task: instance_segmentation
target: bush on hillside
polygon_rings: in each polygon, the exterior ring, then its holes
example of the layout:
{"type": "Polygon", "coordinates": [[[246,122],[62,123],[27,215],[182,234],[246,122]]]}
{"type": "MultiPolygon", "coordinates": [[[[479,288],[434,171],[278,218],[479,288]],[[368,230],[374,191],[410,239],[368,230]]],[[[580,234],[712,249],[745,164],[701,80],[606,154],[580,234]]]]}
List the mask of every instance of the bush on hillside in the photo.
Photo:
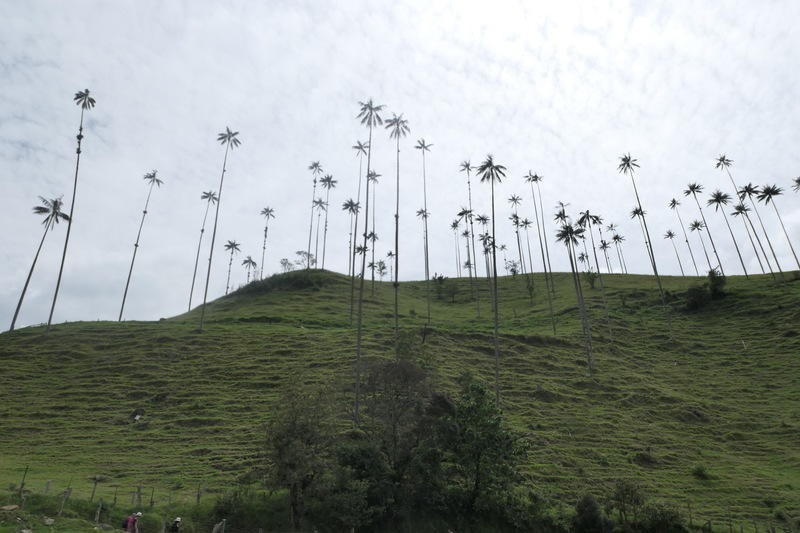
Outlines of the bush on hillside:
{"type": "Polygon", "coordinates": [[[603,512],[598,502],[590,493],[582,497],[575,506],[575,516],[572,523],[572,529],[574,533],[611,533],[614,527],[613,523],[603,512]]]}
{"type": "Polygon", "coordinates": [[[711,301],[711,297],[706,283],[701,285],[693,285],[688,288],[686,292],[686,309],[692,311],[698,310],[706,306],[711,301]]]}
{"type": "Polygon", "coordinates": [[[319,290],[329,282],[331,278],[330,274],[324,271],[297,270],[279,274],[275,274],[265,279],[252,282],[231,293],[233,295],[265,293],[271,292],[277,290],[301,290],[306,289],[319,290]]]}
{"type": "Polygon", "coordinates": [[[679,511],[675,506],[659,502],[648,503],[644,508],[642,520],[637,525],[635,530],[643,533],[683,533],[687,531],[684,525],[683,517],[679,511]]]}
{"type": "Polygon", "coordinates": [[[724,290],[723,290],[726,284],[726,277],[715,269],[711,269],[708,274],[708,286],[711,299],[718,299],[725,296],[724,290]]]}

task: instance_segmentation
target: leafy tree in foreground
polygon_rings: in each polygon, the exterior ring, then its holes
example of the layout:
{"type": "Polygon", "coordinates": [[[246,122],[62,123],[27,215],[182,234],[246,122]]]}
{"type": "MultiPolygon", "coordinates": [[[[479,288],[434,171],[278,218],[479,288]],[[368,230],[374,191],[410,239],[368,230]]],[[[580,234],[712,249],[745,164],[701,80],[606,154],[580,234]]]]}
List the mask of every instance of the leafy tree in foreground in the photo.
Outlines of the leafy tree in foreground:
{"type": "Polygon", "coordinates": [[[269,220],[275,217],[274,213],[274,209],[270,207],[266,207],[261,210],[260,214],[265,218],[265,223],[263,240],[262,251],[261,266],[259,275],[259,279],[263,279],[264,266],[266,245],[268,234],[269,220]]]}
{"type": "Polygon", "coordinates": [[[226,147],[223,162],[219,188],[218,189],[218,199],[216,205],[212,237],[209,254],[208,264],[200,322],[200,331],[203,328],[208,289],[210,281],[212,262],[219,217],[219,212],[221,203],[224,180],[228,155],[229,151],[239,146],[242,142],[238,139],[239,131],[232,132],[228,126],[225,131],[218,134],[217,140],[226,147]]]}
{"type": "Polygon", "coordinates": [[[776,205],[774,198],[782,194],[784,190],[776,185],[766,185],[760,189],[762,190],[758,195],[758,201],[763,201],[766,205],[771,202],[781,225],[783,231],[799,269],[800,269],[800,261],[795,251],[788,233],[786,229],[776,205]]]}
{"type": "Polygon", "coordinates": [[[193,296],[193,292],[196,279],[197,270],[199,263],[199,257],[207,219],[208,213],[211,205],[217,203],[217,194],[213,191],[207,191],[202,193],[201,197],[206,203],[206,207],[201,228],[196,255],[196,259],[193,272],[192,281],[190,289],[190,294],[188,307],[188,311],[191,311],[191,307],[193,296]]]}
{"type": "Polygon", "coordinates": [[[224,246],[225,250],[230,252],[230,257],[226,283],[226,289],[225,294],[227,295],[229,291],[230,285],[230,278],[233,259],[234,253],[238,253],[240,250],[240,244],[235,241],[229,240],[224,246]]]}
{"type": "Polygon", "coordinates": [[[63,271],[71,230],[72,223],[74,219],[74,210],[78,179],[81,150],[83,135],[84,112],[93,109],[96,103],[94,98],[90,96],[89,88],[75,93],[73,100],[75,104],[81,107],[79,130],[77,137],[76,162],[72,196],[70,210],[67,221],[67,228],[60,266],[52,304],[48,318],[47,331],[51,329],[52,320],[61,282],[63,271]]]}
{"type": "Polygon", "coordinates": [[[61,211],[63,203],[62,198],[48,199],[43,197],[39,197],[41,204],[33,207],[33,212],[38,215],[42,215],[46,218],[41,222],[44,226],[44,230],[42,238],[38,247],[28,274],[18,303],[14,313],[9,331],[13,331],[28,287],[46,236],[49,230],[51,230],[62,220],[69,221],[69,216],[61,211]]]}
{"type": "Polygon", "coordinates": [[[500,183],[505,176],[506,167],[494,162],[492,154],[488,154],[483,162],[478,166],[477,171],[481,182],[489,182],[491,189],[491,205],[492,213],[491,217],[492,231],[490,244],[492,265],[492,307],[494,318],[493,336],[495,363],[495,400],[498,407],[500,404],[500,393],[499,374],[500,362],[499,339],[499,309],[497,275],[497,255],[495,215],[495,182],[500,183]]]}
{"type": "Polygon", "coordinates": [[[163,181],[157,177],[157,171],[153,170],[145,175],[143,179],[149,184],[148,192],[135,243],[134,244],[134,250],[128,275],[126,283],[121,306],[118,321],[122,320],[123,313],[132,273],[139,245],[140,238],[148,207],[152,191],[154,186],[159,187],[163,184],[163,181]]]}

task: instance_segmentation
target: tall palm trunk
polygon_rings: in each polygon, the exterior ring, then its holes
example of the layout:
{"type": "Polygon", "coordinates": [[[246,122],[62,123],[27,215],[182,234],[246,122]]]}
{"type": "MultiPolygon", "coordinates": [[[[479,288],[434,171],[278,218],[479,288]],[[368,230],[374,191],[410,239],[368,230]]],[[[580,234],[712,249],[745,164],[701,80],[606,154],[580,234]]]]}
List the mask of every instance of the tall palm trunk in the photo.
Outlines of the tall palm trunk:
{"type": "Polygon", "coordinates": [[[325,212],[324,231],[323,244],[323,251],[321,268],[324,270],[325,266],[326,250],[327,239],[328,227],[328,212],[330,208],[329,200],[330,192],[330,187],[326,187],[326,199],[325,203],[326,207],[325,212]]]}
{"type": "MultiPolygon", "coordinates": [[[[531,192],[534,208],[534,213],[536,222],[538,242],[539,243],[545,281],[552,326],[554,335],[556,335],[556,324],[554,316],[553,299],[555,292],[553,285],[552,272],[548,270],[549,256],[545,256],[545,247],[543,244],[543,232],[544,217],[542,216],[540,226],[539,210],[533,187],[533,183],[530,183],[531,192]]],[[[544,237],[546,243],[546,233],[544,237]]],[[[539,188],[537,181],[537,189],[539,188]]]]}
{"type": "MultiPolygon", "coordinates": [[[[321,208],[317,208],[317,220],[315,236],[315,246],[314,263],[316,267],[316,263],[317,265],[318,251],[319,237],[321,217],[322,211],[321,213],[321,208]]],[[[309,264],[311,263],[311,259],[309,256],[309,264]]]]}
{"type": "Polygon", "coordinates": [[[313,229],[313,217],[315,209],[314,205],[314,201],[316,198],[316,191],[317,181],[316,174],[314,174],[313,182],[311,210],[309,231],[309,235],[307,249],[307,270],[311,269],[311,256],[310,252],[313,229]]]}
{"type": "MultiPolygon", "coordinates": [[[[193,296],[193,291],[196,279],[197,270],[199,263],[199,258],[204,232],[206,222],[211,203],[211,201],[209,200],[204,214],[203,221],[201,228],[200,233],[196,255],[196,259],[193,272],[188,308],[188,311],[191,311],[191,307],[193,296]]],[[[263,262],[263,255],[262,260],[263,262]]]]}
{"type": "MultiPolygon", "coordinates": [[[[756,245],[753,239],[753,236],[748,226],[748,222],[746,218],[741,218],[746,231],[746,233],[753,249],[761,270],[762,270],[762,274],[765,274],[763,263],[759,254],[756,249],[756,245]]],[[[771,270],[771,265],[770,270],[774,279],[774,274],[771,270]]]]}
{"type": "Polygon", "coordinates": [[[153,181],[150,185],[138,231],[136,240],[134,246],[134,250],[125,287],[121,306],[118,321],[122,320],[123,313],[132,273],[139,245],[140,238],[148,207],[154,183],[153,181]]]}
{"type": "Polygon", "coordinates": [[[621,267],[626,275],[628,272],[626,262],[624,256],[624,252],[622,249],[622,245],[619,243],[617,243],[617,248],[621,265],[621,267]]]}
{"type": "Polygon", "coordinates": [[[204,324],[204,318],[206,309],[207,297],[212,265],[212,261],[218,224],[218,219],[220,207],[222,199],[224,179],[226,168],[227,158],[229,151],[230,143],[226,143],[226,148],[223,161],[220,183],[217,201],[216,205],[214,223],[212,233],[212,241],[211,241],[204,292],[203,305],[201,310],[200,327],[201,332],[204,324]]]}
{"type": "Polygon", "coordinates": [[[424,245],[425,251],[424,255],[425,265],[426,292],[427,308],[427,325],[430,325],[431,321],[431,302],[430,285],[429,262],[428,231],[428,222],[427,197],[426,174],[425,149],[422,149],[423,169],[423,196],[424,200],[423,207],[425,214],[423,217],[424,237],[424,245]]]}
{"type": "Polygon", "coordinates": [[[231,254],[230,256],[228,272],[227,271],[226,288],[225,295],[229,294],[230,284],[230,279],[231,275],[232,265],[234,250],[231,250],[231,254]]]}
{"type": "Polygon", "coordinates": [[[692,195],[695,200],[701,215],[702,220],[705,227],[711,243],[712,250],[714,254],[718,264],[720,271],[723,276],[725,275],[724,269],[716,249],[715,244],[708,225],[704,216],[704,213],[695,193],[692,193],[692,195]]]}
{"type": "Polygon", "coordinates": [[[770,239],[764,225],[759,212],[757,208],[756,202],[748,195],[748,197],[751,201],[751,203],[759,221],[762,231],[764,234],[768,243],[768,246],[775,262],[778,270],[783,277],[783,272],[776,255],[770,239]]]}
{"type": "Polygon", "coordinates": [[[772,204],[780,223],[785,236],[798,266],[798,269],[800,269],[800,262],[791,241],[788,233],[783,222],[779,212],[777,209],[774,199],[773,198],[772,204]]]}
{"type": "Polygon", "coordinates": [[[707,253],[707,250],[702,237],[702,233],[698,230],[698,235],[701,242],[701,245],[708,263],[709,271],[713,269],[712,265],[711,267],[710,259],[707,253]]]}
{"type": "Polygon", "coordinates": [[[685,276],[684,269],[683,269],[681,260],[676,246],[674,242],[674,239],[670,239],[671,242],[680,268],[681,274],[684,278],[685,276]]]}
{"type": "MultiPolygon", "coordinates": [[[[365,190],[365,229],[363,233],[363,244],[364,252],[361,256],[361,265],[359,285],[359,293],[356,317],[357,325],[356,350],[356,376],[354,410],[354,424],[357,428],[360,422],[361,366],[363,323],[363,307],[366,261],[366,254],[368,233],[369,209],[369,179],[367,179],[365,190]]],[[[367,175],[369,176],[371,166],[372,136],[373,127],[370,123],[369,130],[369,136],[367,156],[367,175]]],[[[360,181],[359,183],[359,195],[360,193],[360,181]]]]}
{"type": "Polygon", "coordinates": [[[494,319],[493,335],[495,362],[495,384],[496,404],[499,408],[500,402],[499,367],[500,352],[499,351],[499,302],[497,277],[497,261],[496,252],[497,246],[495,237],[496,235],[496,229],[494,179],[490,179],[491,187],[492,223],[492,240],[491,244],[492,260],[492,291],[492,299],[494,319]]]}
{"type": "MultiPolygon", "coordinates": [[[[593,251],[594,259],[597,271],[597,275],[600,282],[601,292],[607,326],[610,340],[613,340],[610,318],[604,284],[603,277],[600,270],[598,258],[597,256],[595,243],[593,237],[592,224],[591,219],[587,221],[593,251]]],[[[585,238],[584,243],[585,245],[585,238]]]]}
{"type": "Polygon", "coordinates": [[[750,218],[748,217],[745,219],[749,222],[752,233],[756,240],[762,253],[767,266],[771,273],[773,278],[775,278],[775,275],[768,257],[762,243],[760,239],[757,231],[750,218]]]}
{"type": "MultiPolygon", "coordinates": [[[[726,164],[725,169],[733,186],[735,197],[740,198],[741,203],[744,205],[744,198],[739,196],[739,190],[727,165],[726,164]]],[[[745,224],[746,230],[755,254],[763,274],[765,273],[763,265],[757,249],[753,241],[746,223],[745,224]]],[[[754,227],[753,230],[762,253],[769,267],[771,273],[774,279],[774,273],[771,268],[767,255],[759,239],[754,227]]],[[[752,223],[749,217],[747,210],[744,210],[743,213],[747,222],[749,222],[752,228],[752,223]]]]}
{"type": "Polygon", "coordinates": [[[74,212],[81,152],[81,148],[83,136],[82,131],[83,131],[84,109],[81,105],[81,112],[79,128],[79,132],[77,136],[76,163],[73,187],[73,191],[65,240],[62,255],[55,291],[48,319],[47,331],[51,330],[52,321],[55,307],[60,287],[67,250],[71,231],[71,227],[74,220],[74,212]]]}
{"type": "MultiPolygon", "coordinates": [[[[607,250],[603,248],[603,252],[607,266],[607,273],[609,274],[613,274],[613,273],[608,256],[607,250]]],[[[601,242],[601,246],[604,241],[605,241],[602,230],[602,225],[599,225],[598,228],[599,233],[601,242]]]]}
{"type": "Polygon", "coordinates": [[[265,256],[266,245],[268,234],[268,229],[269,219],[267,216],[267,219],[264,230],[264,235],[262,249],[262,255],[260,267],[260,276],[259,274],[260,279],[263,279],[263,275],[265,256]]]}
{"type": "Polygon", "coordinates": [[[454,255],[456,264],[456,268],[455,273],[456,273],[456,277],[461,278],[461,265],[460,248],[458,240],[458,230],[456,227],[453,231],[454,235],[454,255]]]}
{"type": "Polygon", "coordinates": [[[534,287],[533,275],[534,271],[530,244],[529,231],[527,227],[525,229],[526,243],[528,259],[528,263],[530,267],[529,272],[529,276],[531,280],[531,284],[532,290],[534,287]]]}
{"type": "Polygon", "coordinates": [[[589,376],[593,375],[594,368],[592,343],[591,336],[591,330],[586,309],[585,301],[583,295],[578,273],[577,262],[572,242],[568,241],[567,247],[576,295],[579,306],[582,328],[584,335],[587,358],[587,364],[589,376]]]}
{"type": "Polygon", "coordinates": [[[357,250],[358,228],[358,224],[359,218],[358,214],[360,210],[360,195],[362,180],[362,172],[363,156],[359,153],[359,176],[356,201],[358,207],[355,214],[353,234],[352,261],[353,267],[353,271],[351,279],[350,319],[351,325],[355,306],[355,290],[357,250]]]}
{"type": "MultiPolygon", "coordinates": [[[[555,286],[553,278],[553,273],[549,253],[549,246],[547,238],[547,233],[545,221],[545,216],[542,199],[540,184],[537,181],[537,189],[539,200],[539,213],[541,217],[541,222],[542,234],[544,238],[544,249],[547,261],[547,272],[549,273],[550,283],[550,289],[554,297],[555,295],[555,286]]],[[[538,222],[537,227],[538,229],[538,222]]]]}
{"type": "Polygon", "coordinates": [[[394,311],[395,357],[399,360],[400,343],[399,326],[399,214],[400,192],[399,167],[400,151],[399,144],[400,136],[398,135],[396,142],[396,209],[394,217],[395,221],[394,250],[394,271],[393,275],[394,311]]]}
{"type": "Polygon", "coordinates": [[[721,209],[725,222],[735,246],[735,249],[740,260],[740,262],[747,280],[749,276],[739,248],[731,227],[727,218],[724,208],[721,209]]]}
{"type": "Polygon", "coordinates": [[[468,195],[468,204],[470,212],[468,219],[471,238],[472,252],[471,286],[476,303],[477,316],[480,317],[480,301],[478,285],[477,286],[478,269],[475,239],[473,218],[474,216],[472,200],[470,172],[467,169],[468,195]]]}
{"type": "Polygon", "coordinates": [[[675,211],[681,228],[685,238],[685,242],[689,251],[690,257],[692,261],[697,276],[699,276],[699,271],[689,242],[687,233],[686,232],[686,228],[683,224],[682,219],[679,213],[678,209],[676,204],[675,211]]]}
{"type": "Polygon", "coordinates": [[[350,217],[349,224],[348,247],[348,276],[352,276],[353,270],[353,215],[351,212],[350,217]]]}
{"type": "Polygon", "coordinates": [[[38,247],[26,280],[18,303],[14,313],[9,331],[13,331],[15,329],[15,325],[30,281],[37,261],[49,228],[50,227],[45,223],[45,229],[42,238],[38,247]]]}

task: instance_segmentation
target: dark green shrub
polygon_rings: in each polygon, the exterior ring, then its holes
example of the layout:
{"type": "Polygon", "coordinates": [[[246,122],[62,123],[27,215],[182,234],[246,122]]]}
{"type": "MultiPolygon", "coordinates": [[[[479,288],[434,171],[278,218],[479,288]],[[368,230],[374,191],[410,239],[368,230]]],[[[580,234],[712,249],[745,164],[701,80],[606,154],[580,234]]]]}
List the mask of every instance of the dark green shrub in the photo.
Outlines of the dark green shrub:
{"type": "Polygon", "coordinates": [[[686,309],[692,311],[698,310],[706,306],[710,302],[711,298],[707,284],[700,285],[693,285],[688,288],[686,292],[686,309]]]}
{"type": "Polygon", "coordinates": [[[724,288],[726,284],[726,277],[715,269],[709,270],[708,277],[709,280],[708,285],[711,299],[718,299],[725,296],[724,288]]]}
{"type": "Polygon", "coordinates": [[[712,476],[704,465],[695,465],[692,470],[692,475],[696,478],[702,480],[706,480],[711,479],[712,476]]]}
{"type": "Polygon", "coordinates": [[[645,533],[682,533],[687,531],[683,523],[683,519],[677,508],[671,505],[663,503],[656,502],[647,504],[643,510],[643,518],[636,530],[645,533]]]}
{"type": "Polygon", "coordinates": [[[572,530],[576,533],[610,533],[613,529],[613,522],[605,515],[596,499],[592,495],[588,494],[582,497],[577,503],[575,507],[575,516],[572,523],[572,530]]]}

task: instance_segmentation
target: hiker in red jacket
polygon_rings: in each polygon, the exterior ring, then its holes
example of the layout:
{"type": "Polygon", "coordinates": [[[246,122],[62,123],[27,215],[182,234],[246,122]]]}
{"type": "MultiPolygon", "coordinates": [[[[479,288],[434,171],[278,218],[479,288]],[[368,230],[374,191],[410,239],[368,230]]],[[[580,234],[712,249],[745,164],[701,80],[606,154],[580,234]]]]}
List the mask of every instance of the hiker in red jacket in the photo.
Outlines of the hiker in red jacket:
{"type": "Polygon", "coordinates": [[[142,512],[136,512],[128,517],[127,520],[125,530],[128,533],[139,533],[138,522],[139,518],[142,516],[142,512]]]}

